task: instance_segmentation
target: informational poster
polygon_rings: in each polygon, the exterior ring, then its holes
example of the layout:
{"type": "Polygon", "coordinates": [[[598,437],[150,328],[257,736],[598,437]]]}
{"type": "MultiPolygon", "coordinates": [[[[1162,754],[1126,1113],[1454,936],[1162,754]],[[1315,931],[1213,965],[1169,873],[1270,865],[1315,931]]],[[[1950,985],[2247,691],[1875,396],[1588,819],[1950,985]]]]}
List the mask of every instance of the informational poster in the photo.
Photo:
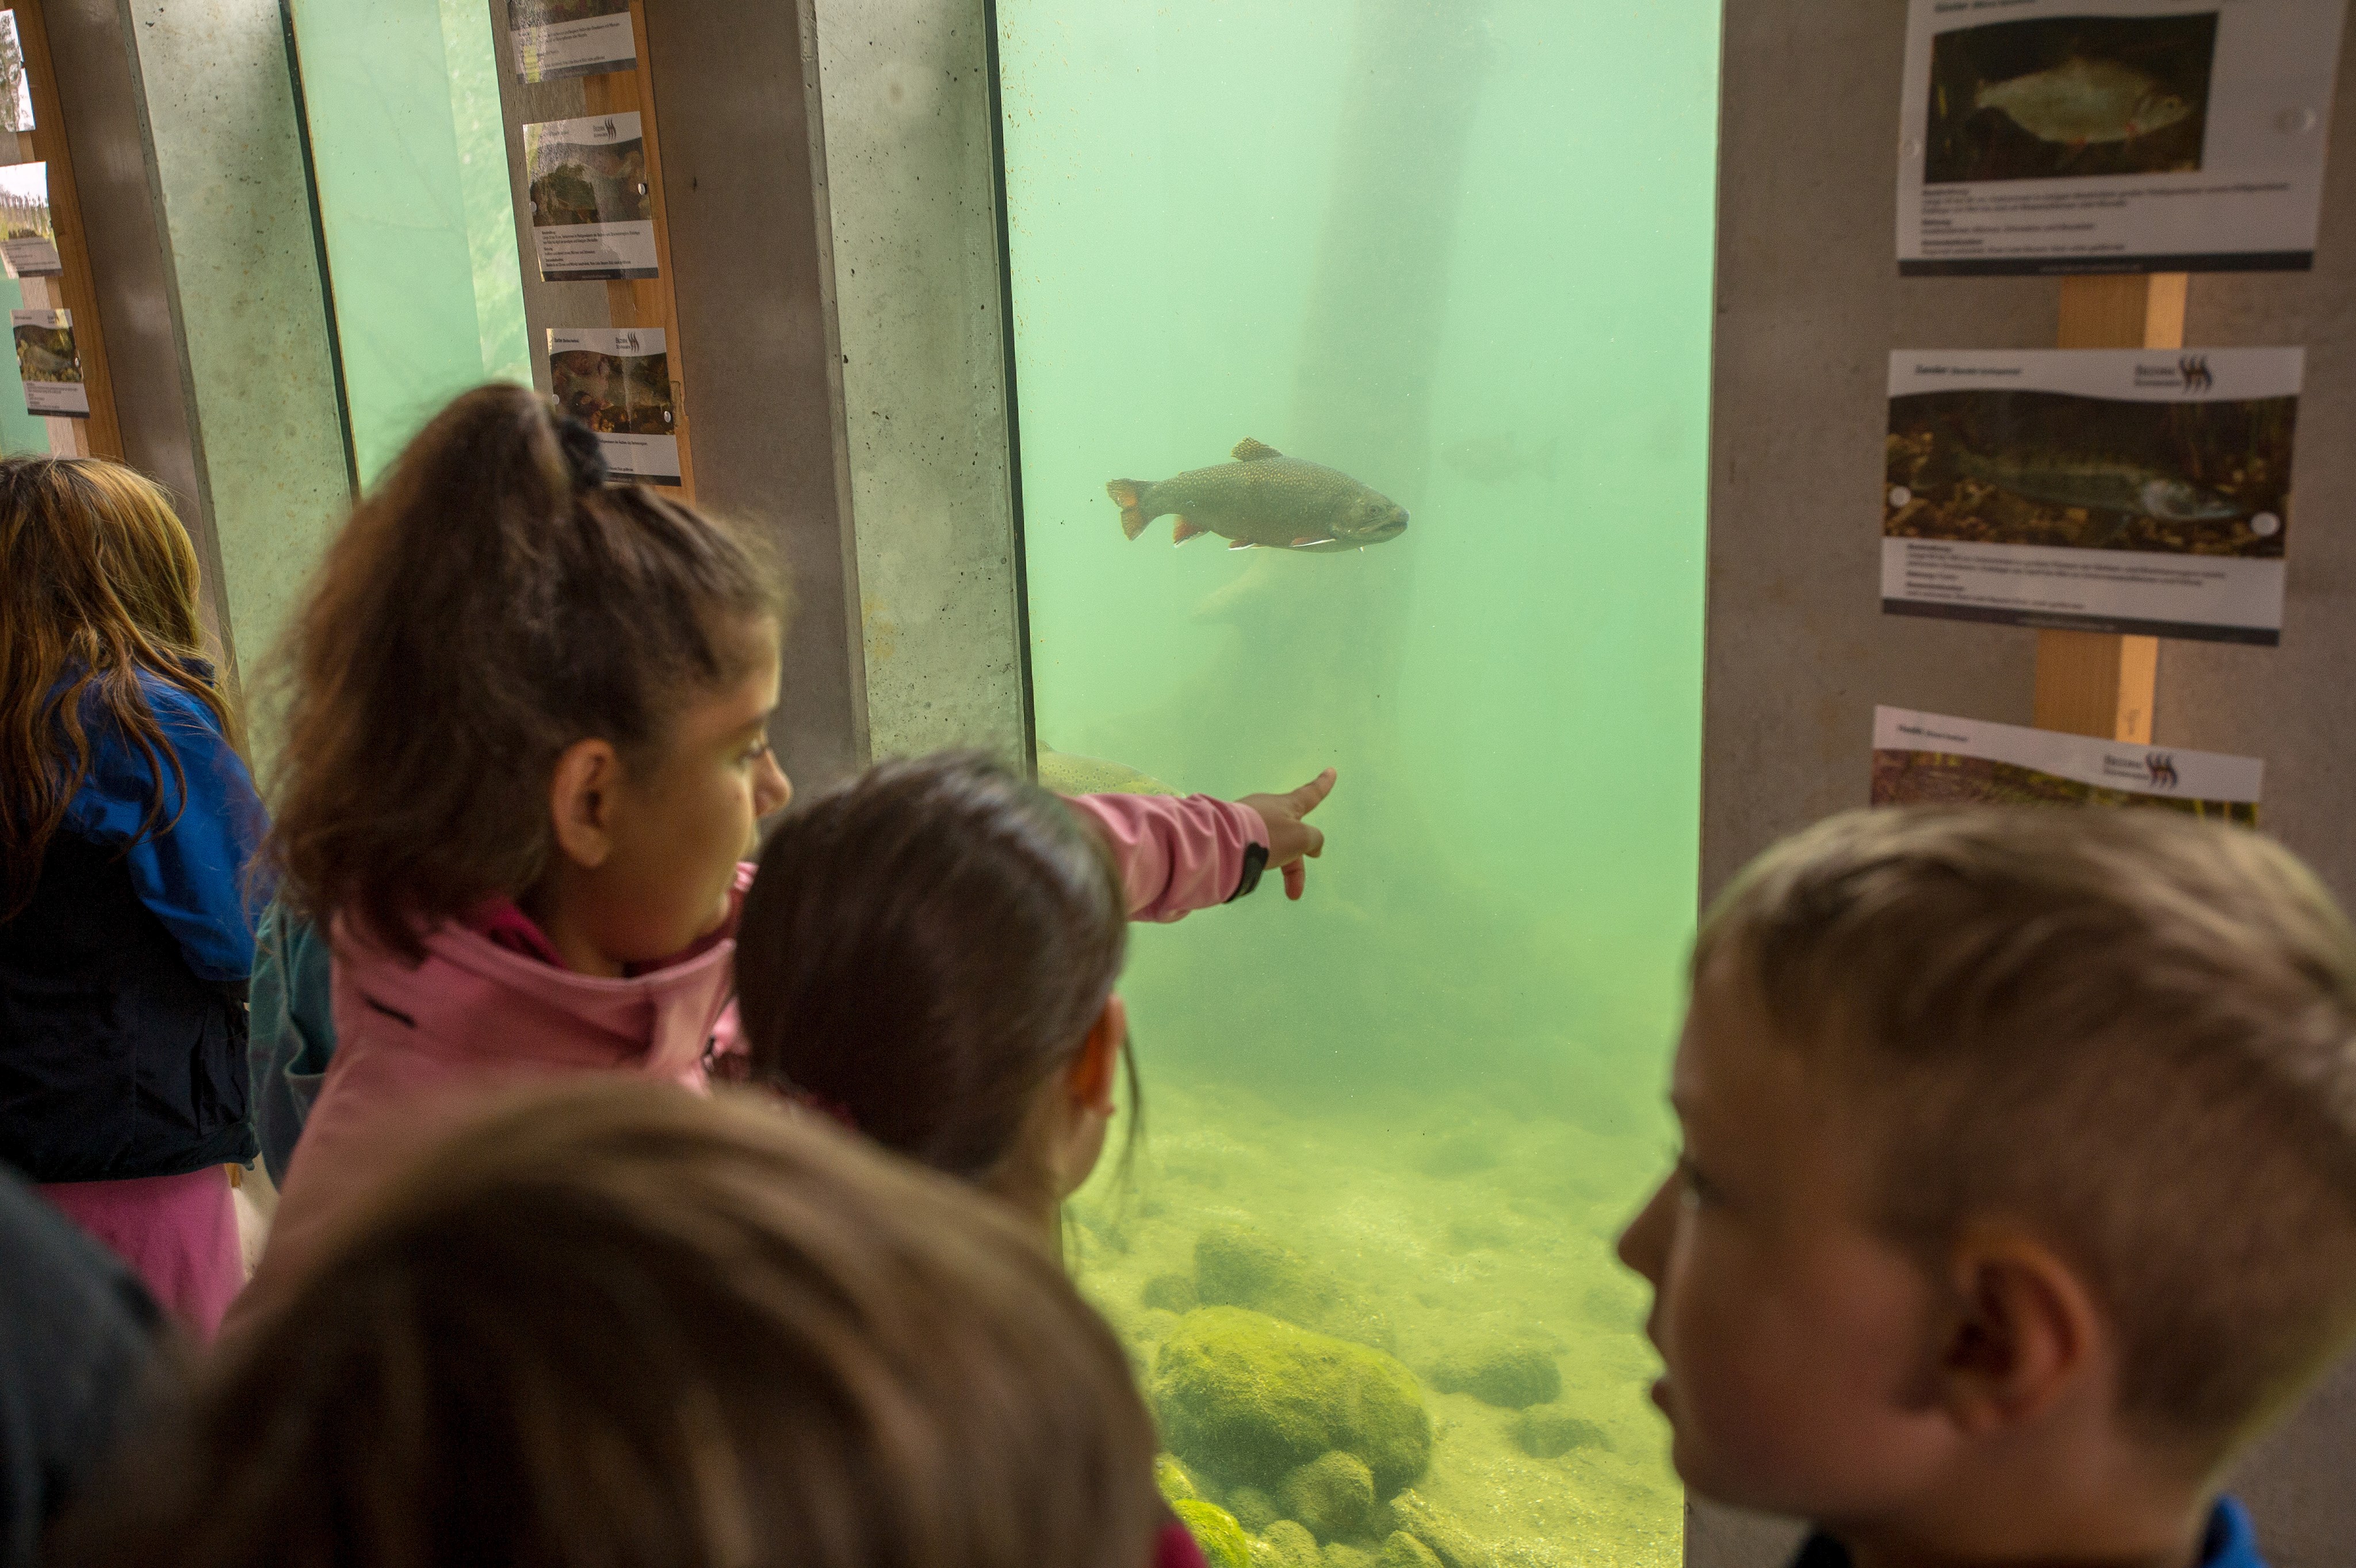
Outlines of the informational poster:
{"type": "Polygon", "coordinates": [[[540,273],[544,281],[609,280],[659,276],[651,194],[639,113],[627,113],[527,124],[523,126],[532,230],[540,273]]]}
{"type": "Polygon", "coordinates": [[[615,478],[675,487],[681,483],[674,395],[669,370],[665,332],[654,328],[551,328],[547,334],[552,392],[561,408],[594,431],[615,478]]]}
{"type": "Polygon", "coordinates": [[[508,15],[519,81],[527,83],[621,70],[636,64],[636,51],[628,0],[509,0],[508,15]]]}
{"type": "Polygon", "coordinates": [[[2344,0],[1909,0],[1898,191],[1898,255],[1902,274],[2126,273],[2308,269],[2315,246],[2344,0]]]}
{"type": "Polygon", "coordinates": [[[1877,806],[1923,803],[2156,806],[2249,825],[2256,823],[2265,765],[2256,758],[2133,744],[1890,707],[1876,707],[1871,803],[1877,806]]]}
{"type": "Polygon", "coordinates": [[[16,357],[29,413],[48,416],[89,417],[90,408],[70,311],[59,309],[15,309],[11,314],[16,357]]]}
{"type": "Polygon", "coordinates": [[[16,15],[12,9],[0,11],[0,130],[20,133],[31,132],[36,126],[16,15]]]}
{"type": "Polygon", "coordinates": [[[2295,425],[2305,356],[2297,348],[2174,350],[1895,351],[1891,356],[1883,499],[1882,593],[1884,612],[2026,626],[2276,645],[2280,635],[2295,425]]]}
{"type": "Polygon", "coordinates": [[[0,166],[0,262],[11,278],[58,276],[62,273],[48,193],[45,162],[0,166]]]}

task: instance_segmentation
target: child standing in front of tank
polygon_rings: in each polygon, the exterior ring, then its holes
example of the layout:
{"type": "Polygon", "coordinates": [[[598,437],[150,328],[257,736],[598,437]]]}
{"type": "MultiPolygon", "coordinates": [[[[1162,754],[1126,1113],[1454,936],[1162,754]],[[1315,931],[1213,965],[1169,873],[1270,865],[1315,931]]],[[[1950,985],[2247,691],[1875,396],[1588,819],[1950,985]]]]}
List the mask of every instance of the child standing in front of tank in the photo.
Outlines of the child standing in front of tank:
{"type": "Polygon", "coordinates": [[[2259,1568],[2252,1525],[2221,1478],[2356,1333],[2356,934],[2310,873],[2257,834],[2163,811],[1914,810],[1839,816],[1775,848],[1745,872],[1702,925],[1671,1096],[1685,1134],[1677,1167],[1620,1241],[1621,1257],[1655,1287],[1649,1330],[1666,1368],[1654,1396],[1670,1418],[1677,1471],[1699,1496],[1814,1520],[1802,1568],[2083,1563],[2186,1568],[2259,1568]]]}
{"type": "Polygon", "coordinates": [[[134,471],[102,460],[15,457],[0,461],[0,1158],[41,1184],[45,1197],[132,1264],[162,1303],[201,1336],[210,1336],[244,1276],[227,1166],[255,1153],[248,1104],[244,990],[253,960],[253,908],[243,879],[265,824],[238,744],[236,712],[203,652],[196,550],[162,491],[134,471]]]}

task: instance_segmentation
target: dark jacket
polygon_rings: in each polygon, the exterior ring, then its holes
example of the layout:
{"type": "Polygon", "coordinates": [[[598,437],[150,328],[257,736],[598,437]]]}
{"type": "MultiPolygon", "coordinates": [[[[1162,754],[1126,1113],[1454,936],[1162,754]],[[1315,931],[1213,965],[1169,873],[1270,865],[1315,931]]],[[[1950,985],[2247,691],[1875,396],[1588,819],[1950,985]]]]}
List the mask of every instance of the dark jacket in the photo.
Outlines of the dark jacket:
{"type": "Polygon", "coordinates": [[[252,1158],[256,1147],[249,1114],[244,986],[252,967],[253,922],[243,882],[263,821],[248,773],[205,707],[172,683],[142,676],[143,690],[186,775],[186,800],[167,770],[161,783],[167,830],[141,837],[138,828],[156,785],[143,757],[92,703],[84,712],[91,744],[91,768],[48,848],[30,903],[0,926],[0,1157],[40,1183],[162,1176],[252,1158]]]}

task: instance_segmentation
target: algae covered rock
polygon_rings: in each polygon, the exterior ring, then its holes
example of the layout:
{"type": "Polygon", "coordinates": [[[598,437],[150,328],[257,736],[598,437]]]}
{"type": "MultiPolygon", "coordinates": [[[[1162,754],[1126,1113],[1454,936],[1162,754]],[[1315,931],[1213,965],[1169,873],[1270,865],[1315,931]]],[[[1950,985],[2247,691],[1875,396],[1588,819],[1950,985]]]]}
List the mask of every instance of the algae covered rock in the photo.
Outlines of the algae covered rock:
{"type": "Polygon", "coordinates": [[[1189,1275],[1173,1272],[1156,1274],[1146,1282],[1141,1293],[1141,1304],[1147,1308],[1158,1308],[1182,1315],[1200,1305],[1194,1280],[1189,1275]]]}
{"type": "Polygon", "coordinates": [[[1600,1424],[1576,1415],[1559,1404],[1541,1404],[1521,1411],[1512,1429],[1517,1444],[1532,1457],[1554,1458],[1579,1447],[1609,1447],[1608,1438],[1600,1424]]]}
{"type": "Polygon", "coordinates": [[[1547,1347],[1524,1340],[1507,1340],[1483,1345],[1448,1355],[1430,1368],[1431,1385],[1442,1393],[1467,1392],[1490,1404],[1516,1410],[1558,1399],[1562,1385],[1559,1369],[1547,1347]]]}
{"type": "Polygon", "coordinates": [[[1184,1466],[1174,1455],[1164,1453],[1157,1455],[1154,1465],[1154,1472],[1157,1487],[1166,1502],[1174,1504],[1182,1500],[1199,1498],[1199,1491],[1184,1466]]]}
{"type": "Polygon", "coordinates": [[[1384,1314],[1328,1270],[1311,1262],[1276,1238],[1248,1227],[1218,1224],[1200,1232],[1195,1246],[1195,1287],[1201,1305],[1241,1306],[1319,1332],[1390,1351],[1396,1344],[1392,1327],[1384,1314]]]}
{"type": "Polygon", "coordinates": [[[1279,1488],[1278,1498],[1285,1514],[1304,1525],[1323,1541],[1356,1532],[1376,1502],[1373,1478],[1367,1465],[1350,1453],[1334,1449],[1290,1473],[1279,1488]]]}
{"type": "Polygon", "coordinates": [[[1250,1541],[1234,1517],[1218,1506],[1194,1498],[1173,1501],[1171,1507],[1200,1548],[1209,1568],[1251,1568],[1250,1541]]]}
{"type": "Polygon", "coordinates": [[[1233,1489],[1227,1499],[1229,1509],[1247,1530],[1255,1534],[1263,1531],[1283,1515],[1269,1493],[1256,1487],[1241,1486],[1233,1489]]]}
{"type": "Polygon", "coordinates": [[[1256,1568],[1322,1568],[1322,1554],[1312,1534],[1299,1523],[1289,1519],[1277,1520],[1269,1527],[1261,1538],[1252,1542],[1252,1561],[1256,1568]]]}
{"type": "Polygon", "coordinates": [[[1400,1529],[1425,1545],[1442,1568],[1498,1568],[1494,1554],[1451,1515],[1414,1491],[1404,1491],[1390,1501],[1400,1529]]]}
{"type": "Polygon", "coordinates": [[[1264,1487],[1279,1487],[1292,1471],[1336,1449],[1354,1455],[1368,1468],[1377,1495],[1388,1495],[1420,1477],[1430,1463],[1432,1430],[1418,1383],[1405,1366],[1382,1352],[1235,1307],[1214,1306],[1188,1314],[1162,1346],[1151,1391],[1167,1442],[1180,1458],[1217,1477],[1264,1487]]]}
{"type": "Polygon", "coordinates": [[[1441,1568],[1439,1559],[1430,1549],[1415,1537],[1404,1530],[1394,1532],[1385,1540],[1377,1558],[1377,1568],[1441,1568]]]}
{"type": "Polygon", "coordinates": [[[1336,1541],[1327,1543],[1323,1550],[1323,1568],[1376,1568],[1376,1554],[1355,1545],[1336,1541]]]}

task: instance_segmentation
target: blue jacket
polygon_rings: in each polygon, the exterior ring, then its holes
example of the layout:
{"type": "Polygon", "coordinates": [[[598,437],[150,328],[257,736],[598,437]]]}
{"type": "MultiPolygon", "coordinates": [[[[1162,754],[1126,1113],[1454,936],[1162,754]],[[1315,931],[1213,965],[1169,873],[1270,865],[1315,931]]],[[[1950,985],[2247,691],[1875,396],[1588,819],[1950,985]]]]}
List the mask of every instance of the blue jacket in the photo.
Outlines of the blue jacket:
{"type": "MultiPolygon", "coordinates": [[[[2267,1568],[2257,1546],[2254,1526],[2245,1509],[2234,1498],[2223,1497],[2214,1504],[2201,1545],[2199,1568],[2267,1568]]],[[[1850,1568],[1851,1558],[1847,1549],[1831,1536],[1818,1532],[1808,1537],[1789,1568],[1850,1568]]]]}
{"type": "Polygon", "coordinates": [[[256,1149],[249,1115],[244,989],[253,961],[253,918],[245,878],[265,823],[250,776],[205,705],[171,682],[142,673],[141,689],[186,778],[185,793],[167,768],[160,783],[166,831],[139,835],[156,782],[144,755],[91,698],[82,712],[91,747],[91,766],[48,847],[30,902],[0,926],[0,1157],[42,1183],[168,1176],[252,1157],[256,1149]]]}

